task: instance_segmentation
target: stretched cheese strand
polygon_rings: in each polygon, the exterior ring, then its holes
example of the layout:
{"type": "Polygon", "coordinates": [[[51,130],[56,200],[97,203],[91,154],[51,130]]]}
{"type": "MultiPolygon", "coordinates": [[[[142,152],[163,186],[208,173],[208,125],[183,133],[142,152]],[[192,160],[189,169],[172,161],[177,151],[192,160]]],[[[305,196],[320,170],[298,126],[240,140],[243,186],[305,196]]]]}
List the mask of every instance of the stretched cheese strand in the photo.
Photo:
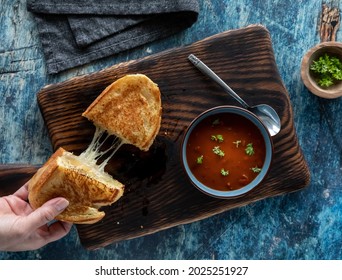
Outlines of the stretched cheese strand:
{"type": "Polygon", "coordinates": [[[108,162],[121,146],[121,145],[125,143],[119,138],[114,136],[114,139],[110,147],[103,151],[99,151],[103,145],[108,139],[111,135],[107,135],[104,139],[102,139],[106,131],[97,126],[92,140],[87,149],[80,154],[79,157],[80,159],[96,165],[98,160],[106,154],[112,151],[112,153],[104,159],[104,161],[99,165],[98,166],[100,170],[100,171],[104,171],[104,169],[108,162]]]}
{"type": "MultiPolygon", "coordinates": [[[[105,154],[109,152],[111,150],[113,150],[111,154],[105,158],[105,160],[99,165],[99,169],[102,171],[104,171],[104,169],[108,162],[114,155],[124,142],[119,138],[117,137],[116,136],[110,148],[103,152],[103,154],[105,154]]],[[[100,158],[102,156],[101,154],[100,158]]]]}
{"type": "Polygon", "coordinates": [[[87,149],[81,153],[79,157],[84,160],[89,162],[90,161],[95,161],[96,163],[96,160],[95,160],[98,154],[98,151],[100,147],[103,143],[101,145],[100,141],[102,137],[105,132],[105,130],[103,130],[98,127],[96,127],[95,134],[94,132],[93,138],[87,149]]]}

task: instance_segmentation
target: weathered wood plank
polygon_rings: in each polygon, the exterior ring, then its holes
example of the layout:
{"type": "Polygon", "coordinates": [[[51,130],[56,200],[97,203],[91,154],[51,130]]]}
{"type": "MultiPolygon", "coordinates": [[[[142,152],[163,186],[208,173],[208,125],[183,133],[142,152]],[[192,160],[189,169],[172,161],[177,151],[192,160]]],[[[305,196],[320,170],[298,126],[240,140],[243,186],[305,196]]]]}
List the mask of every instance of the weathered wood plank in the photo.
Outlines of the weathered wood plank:
{"type": "Polygon", "coordinates": [[[155,142],[148,153],[142,153],[131,147],[122,148],[108,164],[108,170],[113,176],[126,185],[125,196],[112,206],[104,209],[108,215],[100,223],[89,226],[78,226],[80,238],[85,247],[95,249],[115,242],[149,234],[166,228],[199,220],[264,198],[298,190],[309,184],[310,177],[308,169],[299,146],[293,123],[293,115],[288,94],[283,86],[275,62],[269,33],[263,26],[251,26],[244,29],[225,32],[203,40],[186,47],[175,49],[139,60],[121,64],[90,75],[77,77],[62,83],[50,85],[41,90],[38,95],[39,105],[48,128],[54,149],[62,146],[67,150],[77,153],[85,149],[91,140],[94,128],[91,122],[80,115],[105,87],[119,77],[129,73],[144,73],[158,84],[162,93],[162,101],[163,111],[161,128],[155,142]],[[195,189],[185,177],[180,160],[180,147],[183,133],[194,117],[203,111],[212,107],[225,104],[237,105],[234,101],[211,81],[204,77],[186,58],[191,53],[198,55],[251,105],[263,103],[272,105],[281,117],[282,130],[274,139],[274,159],[270,173],[262,186],[240,198],[229,200],[220,200],[208,197],[195,189]]]}
{"type": "Polygon", "coordinates": [[[0,165],[0,194],[1,196],[13,194],[13,193],[27,182],[36,172],[40,166],[25,164],[9,164],[5,165],[0,165]]]}

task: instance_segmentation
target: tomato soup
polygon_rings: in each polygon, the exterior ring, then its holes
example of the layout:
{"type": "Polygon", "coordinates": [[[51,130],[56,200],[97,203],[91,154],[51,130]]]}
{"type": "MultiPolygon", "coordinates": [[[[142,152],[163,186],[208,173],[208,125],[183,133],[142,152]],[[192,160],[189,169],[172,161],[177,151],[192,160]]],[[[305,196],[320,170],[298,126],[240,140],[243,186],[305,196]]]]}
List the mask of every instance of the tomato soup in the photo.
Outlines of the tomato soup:
{"type": "Polygon", "coordinates": [[[201,182],[210,188],[221,191],[235,190],[243,187],[255,179],[262,169],[266,153],[266,147],[262,135],[257,127],[249,120],[242,116],[229,113],[221,113],[209,116],[201,121],[192,131],[187,143],[186,156],[189,167],[194,176],[201,182]]]}

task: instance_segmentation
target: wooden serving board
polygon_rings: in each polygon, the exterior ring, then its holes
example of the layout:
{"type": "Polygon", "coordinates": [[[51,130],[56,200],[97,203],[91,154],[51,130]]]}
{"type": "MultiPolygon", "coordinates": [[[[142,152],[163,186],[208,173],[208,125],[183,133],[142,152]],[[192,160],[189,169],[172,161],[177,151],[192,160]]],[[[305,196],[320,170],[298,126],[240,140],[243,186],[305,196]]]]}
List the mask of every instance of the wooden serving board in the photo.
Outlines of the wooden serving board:
{"type": "Polygon", "coordinates": [[[278,73],[269,33],[264,27],[256,25],[241,29],[224,32],[184,47],[173,49],[141,59],[120,64],[89,75],[82,76],[57,84],[46,86],[38,94],[38,101],[51,138],[54,150],[61,146],[78,154],[87,147],[93,135],[94,126],[80,115],[107,85],[126,74],[135,73],[144,73],[158,84],[161,90],[163,111],[161,129],[149,152],[142,152],[129,145],[123,146],[110,162],[107,171],[126,185],[124,196],[112,206],[103,208],[107,215],[102,221],[93,225],[77,226],[81,242],[87,249],[95,249],[118,241],[139,237],[181,224],[189,223],[201,219],[265,198],[298,190],[309,184],[310,176],[308,168],[299,145],[293,123],[293,114],[288,94],[278,73]],[[192,52],[211,68],[251,105],[265,103],[273,106],[280,116],[283,129],[274,138],[274,160],[268,176],[262,185],[244,196],[236,199],[222,200],[209,197],[200,192],[189,183],[183,170],[180,159],[180,146],[185,129],[198,114],[212,107],[225,104],[238,105],[235,101],[196,69],[187,58],[192,52]]]}

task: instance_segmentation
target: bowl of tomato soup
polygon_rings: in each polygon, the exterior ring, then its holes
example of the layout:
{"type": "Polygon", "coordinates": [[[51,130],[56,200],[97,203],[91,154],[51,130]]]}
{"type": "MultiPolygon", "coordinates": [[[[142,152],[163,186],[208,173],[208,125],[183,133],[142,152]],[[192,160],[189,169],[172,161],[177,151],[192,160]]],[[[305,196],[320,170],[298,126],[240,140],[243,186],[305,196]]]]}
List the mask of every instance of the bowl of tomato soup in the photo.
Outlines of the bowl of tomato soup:
{"type": "Polygon", "coordinates": [[[181,152],[182,162],[186,173],[191,183],[201,191],[209,195],[220,198],[231,198],[243,195],[251,190],[260,184],[266,176],[271,164],[273,153],[273,146],[272,139],[268,131],[259,118],[249,111],[240,107],[230,106],[220,106],[208,110],[202,113],[191,122],[185,133],[182,143],[181,152]]]}

